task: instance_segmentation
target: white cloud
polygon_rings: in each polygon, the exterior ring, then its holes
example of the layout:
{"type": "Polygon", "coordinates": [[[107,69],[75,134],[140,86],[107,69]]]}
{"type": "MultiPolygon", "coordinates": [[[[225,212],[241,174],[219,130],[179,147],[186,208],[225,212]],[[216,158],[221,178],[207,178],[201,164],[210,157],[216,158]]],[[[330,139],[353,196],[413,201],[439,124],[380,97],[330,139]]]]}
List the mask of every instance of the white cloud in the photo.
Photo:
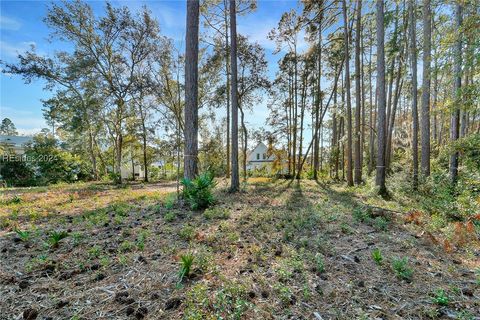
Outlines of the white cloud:
{"type": "Polygon", "coordinates": [[[0,58],[3,60],[7,58],[15,58],[20,53],[22,53],[28,50],[29,50],[32,45],[34,46],[37,44],[33,41],[29,42],[22,42],[14,44],[9,43],[4,41],[0,41],[0,58]]]}
{"type": "Polygon", "coordinates": [[[22,24],[18,21],[12,18],[0,15],[0,30],[13,30],[15,31],[20,29],[21,25],[22,24]]]}

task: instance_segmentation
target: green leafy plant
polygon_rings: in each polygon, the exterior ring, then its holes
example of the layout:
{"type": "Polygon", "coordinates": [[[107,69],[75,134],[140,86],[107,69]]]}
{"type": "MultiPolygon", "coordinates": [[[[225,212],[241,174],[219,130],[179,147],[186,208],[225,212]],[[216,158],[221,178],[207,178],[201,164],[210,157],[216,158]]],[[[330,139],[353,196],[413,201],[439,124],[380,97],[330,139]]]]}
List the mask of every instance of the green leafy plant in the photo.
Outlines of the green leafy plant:
{"type": "Polygon", "coordinates": [[[372,251],[372,257],[375,262],[377,265],[381,265],[383,261],[383,257],[381,252],[380,249],[377,248],[372,251]]]}
{"type": "Polygon", "coordinates": [[[394,258],[392,262],[392,267],[396,275],[399,279],[402,279],[410,282],[413,275],[413,272],[412,268],[408,266],[408,260],[405,256],[404,258],[394,258]]]}
{"type": "Polygon", "coordinates": [[[445,306],[449,304],[449,298],[443,289],[439,289],[434,292],[433,302],[441,306],[445,306]]]}
{"type": "Polygon", "coordinates": [[[359,222],[366,222],[370,220],[371,219],[370,212],[367,210],[361,207],[357,207],[353,210],[352,214],[355,220],[359,222]]]}
{"type": "Polygon", "coordinates": [[[193,238],[195,231],[194,227],[193,227],[189,225],[185,225],[179,232],[179,236],[183,239],[185,240],[189,240],[193,239],[193,238]]]}
{"type": "Polygon", "coordinates": [[[14,229],[15,232],[21,240],[21,241],[26,242],[29,240],[30,236],[30,232],[28,231],[23,231],[17,228],[14,229]]]}
{"type": "Polygon", "coordinates": [[[325,271],[325,264],[321,254],[316,254],[315,256],[316,268],[317,272],[322,273],[325,271]]]}
{"type": "Polygon", "coordinates": [[[181,283],[184,279],[185,278],[189,276],[194,259],[194,255],[190,253],[186,253],[188,254],[181,255],[180,258],[180,269],[178,275],[178,282],[181,283]]]}
{"type": "Polygon", "coordinates": [[[206,208],[212,205],[215,200],[212,191],[216,184],[214,181],[213,175],[209,173],[203,173],[198,176],[192,180],[186,179],[182,179],[183,191],[183,196],[185,200],[190,206],[193,210],[197,210],[206,208]]]}
{"type": "Polygon", "coordinates": [[[227,219],[230,217],[230,213],[227,209],[223,208],[207,208],[204,212],[204,217],[209,220],[214,219],[227,219]]]}
{"type": "Polygon", "coordinates": [[[64,231],[52,231],[49,236],[48,241],[49,245],[53,248],[58,248],[60,241],[65,238],[69,236],[68,232],[64,231]]]}
{"type": "Polygon", "coordinates": [[[121,252],[125,252],[132,251],[134,247],[135,246],[133,242],[126,240],[120,244],[120,245],[118,249],[121,252]]]}
{"type": "Polygon", "coordinates": [[[174,221],[176,217],[176,214],[174,212],[170,211],[168,212],[164,215],[164,217],[165,221],[170,222],[174,221]]]}
{"type": "Polygon", "coordinates": [[[166,209],[170,210],[173,209],[174,206],[176,201],[176,194],[170,194],[166,197],[165,201],[165,205],[166,209]]]}

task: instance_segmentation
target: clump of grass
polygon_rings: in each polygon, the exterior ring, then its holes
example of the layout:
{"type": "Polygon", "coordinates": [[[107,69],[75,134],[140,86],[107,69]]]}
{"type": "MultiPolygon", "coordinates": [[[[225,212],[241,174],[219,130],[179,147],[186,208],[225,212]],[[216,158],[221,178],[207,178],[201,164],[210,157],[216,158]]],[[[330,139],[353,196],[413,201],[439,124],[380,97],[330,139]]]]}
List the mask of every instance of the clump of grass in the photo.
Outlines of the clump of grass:
{"type": "Polygon", "coordinates": [[[325,264],[323,258],[321,254],[316,254],[315,257],[316,267],[316,271],[320,273],[326,272],[325,271],[325,264]]]}
{"type": "Polygon", "coordinates": [[[48,241],[49,245],[53,248],[58,248],[61,240],[69,236],[68,232],[64,231],[52,231],[49,236],[48,241]]]}
{"type": "Polygon", "coordinates": [[[380,249],[377,248],[372,251],[372,257],[375,262],[377,265],[381,265],[383,261],[383,256],[380,250],[380,249]]]}
{"type": "Polygon", "coordinates": [[[30,236],[30,232],[26,230],[24,231],[21,230],[17,228],[15,228],[14,231],[17,235],[21,241],[26,242],[29,240],[30,236]]]}
{"type": "Polygon", "coordinates": [[[437,289],[434,293],[433,302],[441,306],[447,306],[449,303],[449,298],[448,296],[443,289],[437,289]]]}
{"type": "Polygon", "coordinates": [[[135,246],[131,241],[125,240],[120,245],[118,249],[121,252],[127,252],[132,251],[135,246]]]}
{"type": "Polygon", "coordinates": [[[17,195],[15,195],[9,199],[3,201],[4,204],[7,205],[15,204],[19,204],[23,201],[21,197],[17,195]]]}
{"type": "Polygon", "coordinates": [[[88,250],[88,255],[90,259],[94,259],[99,257],[101,252],[101,250],[99,246],[95,245],[88,250]]]}
{"type": "Polygon", "coordinates": [[[381,216],[377,217],[373,220],[373,226],[378,230],[385,231],[388,229],[389,221],[383,217],[379,217],[381,216]]]}
{"type": "Polygon", "coordinates": [[[192,253],[188,253],[180,256],[180,269],[178,275],[178,283],[181,283],[185,278],[189,276],[194,259],[194,255],[192,253]]]}
{"type": "Polygon", "coordinates": [[[230,213],[227,209],[223,208],[216,207],[214,208],[207,208],[204,212],[204,217],[209,220],[214,219],[227,219],[230,217],[230,213]]]}
{"type": "Polygon", "coordinates": [[[410,281],[411,281],[413,275],[413,271],[411,267],[410,268],[408,264],[408,260],[405,256],[404,258],[394,258],[392,262],[392,268],[398,278],[403,280],[410,281]]]}

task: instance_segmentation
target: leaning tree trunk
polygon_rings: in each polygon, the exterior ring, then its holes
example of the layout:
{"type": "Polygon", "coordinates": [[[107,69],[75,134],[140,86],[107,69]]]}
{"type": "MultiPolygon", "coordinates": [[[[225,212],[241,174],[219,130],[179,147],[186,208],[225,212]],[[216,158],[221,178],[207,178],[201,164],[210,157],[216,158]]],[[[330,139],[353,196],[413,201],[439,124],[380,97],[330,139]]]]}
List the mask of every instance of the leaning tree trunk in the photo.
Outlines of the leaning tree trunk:
{"type": "Polygon", "coordinates": [[[376,18],[377,40],[377,83],[376,87],[378,92],[378,98],[377,102],[378,108],[377,123],[378,147],[377,151],[376,184],[379,188],[379,193],[384,197],[387,193],[385,179],[385,140],[386,108],[385,85],[385,61],[384,38],[384,0],[377,0],[376,5],[376,18]]]}
{"type": "Polygon", "coordinates": [[[235,192],[239,191],[239,176],[238,153],[238,97],[237,70],[237,45],[236,22],[236,7],[235,0],[230,0],[230,33],[231,43],[230,47],[231,69],[231,108],[232,124],[231,163],[231,182],[230,191],[235,192]]]}
{"type": "Polygon", "coordinates": [[[360,137],[361,131],[361,97],[360,58],[360,41],[361,19],[362,0],[357,0],[357,16],[356,23],[355,46],[355,88],[356,104],[355,127],[355,142],[354,146],[355,150],[355,170],[354,174],[355,184],[359,185],[362,181],[361,141],[360,137]]]}
{"type": "Polygon", "coordinates": [[[193,179],[197,173],[198,169],[197,159],[198,149],[198,60],[199,10],[199,0],[189,0],[187,3],[187,18],[186,43],[185,66],[185,141],[184,164],[184,177],[187,179],[193,179]]]}
{"type": "Polygon", "coordinates": [[[350,83],[349,56],[349,37],[348,18],[347,13],[346,0],[343,0],[343,7],[344,31],[345,60],[345,87],[346,91],[347,121],[347,186],[353,186],[352,157],[352,117],[351,106],[350,83]]]}
{"type": "MultiPolygon", "coordinates": [[[[455,74],[454,93],[455,108],[452,114],[451,121],[451,133],[450,131],[451,140],[454,141],[458,140],[459,136],[459,129],[460,107],[461,99],[460,101],[461,94],[460,92],[461,88],[461,84],[462,72],[461,68],[462,62],[462,34],[460,30],[462,23],[462,5],[458,2],[455,9],[455,17],[458,33],[455,48],[455,59],[454,70],[455,74]]],[[[450,166],[449,170],[451,179],[453,184],[455,184],[457,180],[458,176],[458,166],[459,156],[458,152],[454,152],[451,156],[450,161],[450,166]]]]}
{"type": "Polygon", "coordinates": [[[415,14],[416,0],[409,0],[409,9],[410,25],[409,29],[410,39],[410,58],[412,70],[412,112],[413,132],[412,143],[413,165],[413,187],[415,191],[418,186],[418,127],[417,92],[417,64],[416,41],[416,19],[415,14]]]}
{"type": "Polygon", "coordinates": [[[423,76],[422,87],[421,132],[421,171],[424,176],[430,176],[430,98],[431,64],[431,9],[430,0],[423,0],[423,36],[424,40],[423,45],[423,76]]]}

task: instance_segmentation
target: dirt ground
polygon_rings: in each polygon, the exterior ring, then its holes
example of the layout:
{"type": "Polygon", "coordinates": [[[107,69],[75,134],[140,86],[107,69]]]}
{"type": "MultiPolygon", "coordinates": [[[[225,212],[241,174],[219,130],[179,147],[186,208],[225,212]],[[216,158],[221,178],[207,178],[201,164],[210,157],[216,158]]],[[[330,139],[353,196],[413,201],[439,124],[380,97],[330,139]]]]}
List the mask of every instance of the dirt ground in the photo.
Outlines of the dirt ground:
{"type": "Polygon", "coordinates": [[[326,319],[480,319],[480,230],[477,225],[463,246],[449,250],[406,211],[384,209],[367,205],[365,197],[344,189],[339,185],[323,185],[310,181],[270,181],[266,179],[253,179],[241,194],[229,194],[221,182],[215,191],[217,204],[204,212],[194,211],[176,201],[175,184],[167,183],[148,185],[138,184],[120,188],[104,184],[63,185],[48,188],[20,189],[2,192],[0,200],[0,319],[326,319]],[[179,282],[180,256],[191,253],[194,257],[191,276],[179,282]],[[54,240],[63,231],[65,239],[54,240]]]}

